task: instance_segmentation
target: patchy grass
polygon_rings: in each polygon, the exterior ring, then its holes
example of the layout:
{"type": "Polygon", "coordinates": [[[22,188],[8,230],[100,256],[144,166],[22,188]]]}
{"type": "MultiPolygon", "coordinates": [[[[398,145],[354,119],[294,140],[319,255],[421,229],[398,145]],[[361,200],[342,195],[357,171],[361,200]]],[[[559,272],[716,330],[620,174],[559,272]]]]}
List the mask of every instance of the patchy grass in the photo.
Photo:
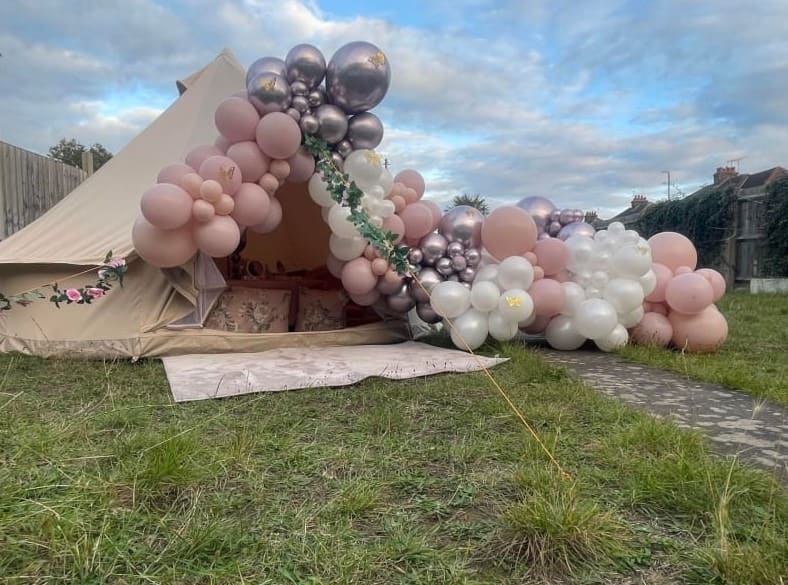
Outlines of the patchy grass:
{"type": "Polygon", "coordinates": [[[788,406],[788,295],[768,294],[753,295],[745,292],[725,294],[718,306],[729,322],[729,338],[720,350],[709,354],[687,354],[676,350],[642,346],[626,346],[619,354],[628,359],[680,372],[689,377],[720,384],[788,406]]]}
{"type": "Polygon", "coordinates": [[[509,344],[493,348],[513,359],[493,372],[572,476],[564,480],[480,374],[438,376],[404,382],[371,380],[351,388],[297,391],[173,405],[159,362],[109,364],[0,356],[0,371],[7,372],[0,391],[0,574],[7,583],[450,583],[464,584],[567,583],[778,583],[788,565],[788,495],[770,476],[709,455],[700,436],[651,418],[595,393],[562,369],[546,364],[524,346],[509,344]]]}

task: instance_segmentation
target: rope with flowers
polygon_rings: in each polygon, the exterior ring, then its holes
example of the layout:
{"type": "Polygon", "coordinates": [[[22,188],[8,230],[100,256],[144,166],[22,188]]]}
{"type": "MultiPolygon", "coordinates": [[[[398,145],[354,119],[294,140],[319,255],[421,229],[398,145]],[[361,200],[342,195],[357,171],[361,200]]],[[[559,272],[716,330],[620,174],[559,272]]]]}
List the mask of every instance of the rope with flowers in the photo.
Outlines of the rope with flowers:
{"type": "Polygon", "coordinates": [[[68,280],[97,270],[97,278],[95,282],[79,287],[60,288],[57,282],[49,282],[32,289],[12,295],[6,295],[0,291],[0,312],[11,310],[15,306],[27,307],[35,301],[46,300],[52,303],[58,308],[63,304],[90,304],[95,300],[104,296],[112,289],[113,283],[117,282],[119,286],[123,287],[123,279],[127,269],[126,261],[122,258],[113,258],[111,250],[106,256],[102,265],[77,273],[66,278],[68,280]],[[53,293],[48,297],[41,289],[50,288],[53,293]]]}

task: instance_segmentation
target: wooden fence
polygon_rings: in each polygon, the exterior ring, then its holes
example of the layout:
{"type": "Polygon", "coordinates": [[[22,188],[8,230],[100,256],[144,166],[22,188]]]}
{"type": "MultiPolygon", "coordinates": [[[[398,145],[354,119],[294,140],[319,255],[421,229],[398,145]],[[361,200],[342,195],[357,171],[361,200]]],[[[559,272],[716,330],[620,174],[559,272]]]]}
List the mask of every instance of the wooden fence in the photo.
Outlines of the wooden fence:
{"type": "Polygon", "coordinates": [[[0,141],[0,240],[5,238],[24,227],[42,215],[81,183],[88,176],[83,170],[0,141]]]}

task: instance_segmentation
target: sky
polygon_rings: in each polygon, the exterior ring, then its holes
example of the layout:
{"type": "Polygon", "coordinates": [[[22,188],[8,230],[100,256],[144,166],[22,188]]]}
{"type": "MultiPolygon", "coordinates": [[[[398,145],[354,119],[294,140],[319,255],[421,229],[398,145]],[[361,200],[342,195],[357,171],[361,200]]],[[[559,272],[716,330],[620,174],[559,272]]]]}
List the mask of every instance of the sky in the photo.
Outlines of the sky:
{"type": "Polygon", "coordinates": [[[415,167],[427,178],[427,196],[444,204],[459,193],[482,194],[494,206],[534,195],[547,196],[559,206],[596,211],[607,218],[629,206],[633,193],[645,193],[653,202],[667,197],[667,170],[674,190],[688,194],[711,181],[715,168],[737,158],[741,173],[788,165],[788,3],[784,0],[735,1],[501,0],[409,0],[393,2],[269,0],[2,0],[0,6],[0,140],[42,153],[64,136],[88,144],[99,142],[116,153],[178,97],[174,81],[191,74],[228,46],[245,67],[263,55],[283,57],[297,43],[312,43],[329,58],[344,43],[362,39],[376,44],[390,60],[393,80],[384,101],[373,110],[385,124],[385,139],[377,150],[391,161],[393,171],[415,167]]]}

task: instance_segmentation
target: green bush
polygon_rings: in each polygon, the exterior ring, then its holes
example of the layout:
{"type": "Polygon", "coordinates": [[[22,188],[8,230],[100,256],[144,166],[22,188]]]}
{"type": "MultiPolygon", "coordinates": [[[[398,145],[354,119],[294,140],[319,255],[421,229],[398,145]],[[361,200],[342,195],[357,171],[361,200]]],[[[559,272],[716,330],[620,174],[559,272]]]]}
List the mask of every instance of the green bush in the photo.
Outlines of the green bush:
{"type": "Polygon", "coordinates": [[[764,268],[766,276],[782,277],[788,276],[788,177],[784,177],[769,186],[766,193],[765,204],[765,245],[766,249],[764,261],[764,268]]]}

